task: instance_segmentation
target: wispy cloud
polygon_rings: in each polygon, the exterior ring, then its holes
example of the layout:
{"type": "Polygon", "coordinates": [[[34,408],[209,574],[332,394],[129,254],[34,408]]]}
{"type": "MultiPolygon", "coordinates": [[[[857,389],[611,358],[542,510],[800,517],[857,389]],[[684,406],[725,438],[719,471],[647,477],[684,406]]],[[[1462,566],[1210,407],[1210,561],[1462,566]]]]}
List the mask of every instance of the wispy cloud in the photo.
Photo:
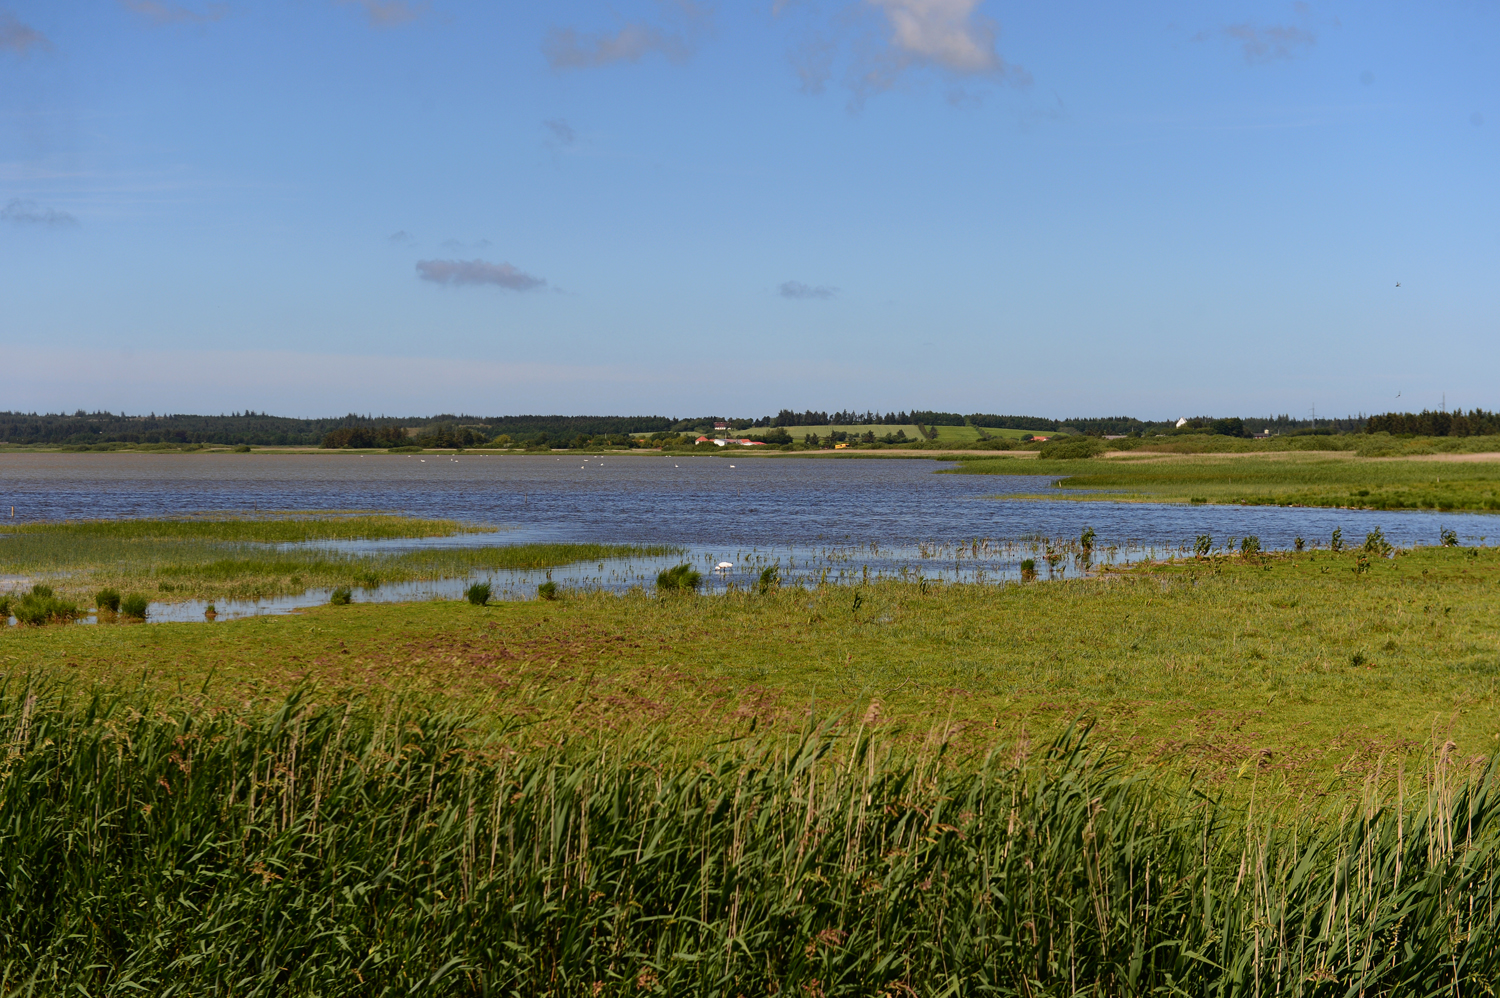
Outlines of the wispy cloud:
{"type": "Polygon", "coordinates": [[[1008,83],[1024,87],[1032,82],[1027,70],[1007,61],[998,50],[999,25],[979,11],[982,0],[859,0],[842,8],[832,17],[821,16],[814,6],[781,0],[773,5],[772,15],[795,17],[801,39],[787,56],[803,94],[820,95],[835,76],[842,76],[853,94],[851,108],[859,108],[870,96],[899,86],[912,73],[935,74],[947,82],[950,92],[961,92],[965,99],[959,103],[977,103],[981,97],[968,90],[976,84],[1008,83]]]}
{"type": "Polygon", "coordinates": [[[405,230],[399,230],[387,237],[390,242],[400,245],[408,245],[412,244],[416,241],[414,236],[405,230]]]}
{"type": "Polygon", "coordinates": [[[50,40],[40,32],[17,19],[7,12],[0,11],[0,51],[10,51],[20,55],[27,55],[32,48],[47,50],[53,48],[50,40]]]}
{"type": "Polygon", "coordinates": [[[544,120],[543,125],[548,129],[552,136],[552,140],[557,144],[570,147],[576,140],[575,131],[569,123],[560,119],[544,120]]]}
{"type": "Polygon", "coordinates": [[[452,251],[475,250],[483,250],[493,245],[491,241],[486,238],[481,238],[471,243],[466,243],[457,239],[451,238],[441,242],[441,248],[452,251]]]}
{"type": "Polygon", "coordinates": [[[495,264],[479,259],[469,261],[449,260],[425,260],[417,262],[416,267],[420,279],[448,286],[491,285],[517,291],[535,290],[547,286],[546,280],[526,273],[506,262],[495,264]]]}
{"type": "Polygon", "coordinates": [[[34,225],[58,228],[77,226],[77,218],[67,212],[42,206],[33,200],[16,198],[9,201],[0,212],[0,220],[19,225],[34,225]]]}
{"type": "Polygon", "coordinates": [[[786,281],[779,286],[779,293],[784,298],[795,300],[825,300],[833,298],[838,292],[837,288],[826,286],[811,286],[798,281],[786,281]]]}
{"type": "Polygon", "coordinates": [[[889,24],[891,46],[908,58],[929,63],[960,75],[989,74],[1004,70],[1005,65],[995,48],[997,25],[976,13],[980,0],[869,0],[884,12],[889,24]]]}
{"type": "Polygon", "coordinates": [[[702,34],[711,27],[711,9],[689,0],[662,3],[666,9],[665,20],[671,23],[671,28],[644,21],[627,22],[612,32],[586,32],[570,27],[557,27],[548,32],[542,47],[543,53],[553,70],[585,69],[625,62],[635,63],[649,55],[660,54],[672,62],[684,62],[695,52],[702,34]]]}
{"type": "Polygon", "coordinates": [[[356,4],[365,10],[369,24],[373,27],[390,27],[414,21],[425,13],[430,5],[426,0],[414,4],[411,0],[338,0],[344,4],[356,4]]]}
{"type": "Polygon", "coordinates": [[[1246,62],[1253,64],[1292,59],[1303,49],[1316,43],[1316,36],[1309,30],[1292,25],[1273,25],[1262,27],[1247,23],[1229,26],[1223,29],[1223,34],[1239,43],[1246,62]]]}
{"type": "MultiPolygon", "coordinates": [[[[1293,59],[1317,42],[1317,36],[1308,25],[1312,17],[1312,9],[1309,4],[1299,1],[1291,5],[1296,18],[1302,24],[1292,23],[1261,25],[1248,21],[1201,31],[1191,37],[1194,42],[1205,42],[1218,38],[1238,47],[1247,63],[1253,65],[1293,59]]],[[[1366,71],[1361,80],[1367,85],[1373,81],[1373,75],[1366,71]]]]}
{"type": "Polygon", "coordinates": [[[229,4],[217,2],[207,4],[202,11],[196,11],[182,6],[150,0],[120,0],[123,7],[139,15],[154,25],[164,25],[184,23],[207,23],[221,20],[229,14],[229,4]]]}

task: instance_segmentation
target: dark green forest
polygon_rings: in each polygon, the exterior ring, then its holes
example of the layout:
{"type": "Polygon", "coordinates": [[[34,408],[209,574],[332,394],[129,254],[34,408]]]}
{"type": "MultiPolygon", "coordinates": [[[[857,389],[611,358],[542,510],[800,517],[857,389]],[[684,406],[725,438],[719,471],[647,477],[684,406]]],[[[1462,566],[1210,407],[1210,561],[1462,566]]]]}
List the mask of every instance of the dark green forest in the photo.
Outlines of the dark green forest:
{"type": "Polygon", "coordinates": [[[923,410],[882,412],[786,410],[760,418],[524,415],[485,417],[449,414],[413,418],[349,414],[342,417],[299,419],[249,411],[223,415],[91,413],[79,411],[72,414],[0,413],[0,444],[100,449],[138,445],[232,445],[353,447],[430,446],[479,446],[504,436],[516,445],[561,446],[611,438],[627,439],[630,434],[672,434],[709,432],[718,421],[736,431],[814,426],[963,426],[1102,436],[1205,432],[1228,435],[1385,432],[1395,435],[1464,436],[1500,433],[1500,414],[1479,409],[1450,412],[1393,413],[1314,420],[1294,419],[1286,415],[1262,417],[1190,417],[1180,429],[1175,421],[1148,421],[1125,416],[1055,419],[1026,415],[968,414],[923,410]]]}

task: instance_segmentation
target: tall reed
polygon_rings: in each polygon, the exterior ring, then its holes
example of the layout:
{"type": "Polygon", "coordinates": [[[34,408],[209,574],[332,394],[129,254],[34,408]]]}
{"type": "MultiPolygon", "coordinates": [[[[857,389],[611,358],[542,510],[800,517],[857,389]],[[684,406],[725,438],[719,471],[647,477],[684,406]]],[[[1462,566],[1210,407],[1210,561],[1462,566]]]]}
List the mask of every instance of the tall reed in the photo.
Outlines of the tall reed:
{"type": "Polygon", "coordinates": [[[1468,769],[1446,749],[1392,801],[1375,792],[1336,821],[1243,814],[1190,789],[1130,774],[1073,733],[1028,756],[1009,750],[967,760],[947,759],[939,739],[927,751],[901,754],[866,730],[757,734],[694,749],[647,735],[530,746],[520,730],[481,735],[464,716],[291,699],[266,715],[172,708],[142,698],[13,683],[0,694],[0,992],[7,994],[613,994],[734,995],[1147,994],[1277,995],[1478,993],[1497,973],[1496,769],[1468,769]]]}

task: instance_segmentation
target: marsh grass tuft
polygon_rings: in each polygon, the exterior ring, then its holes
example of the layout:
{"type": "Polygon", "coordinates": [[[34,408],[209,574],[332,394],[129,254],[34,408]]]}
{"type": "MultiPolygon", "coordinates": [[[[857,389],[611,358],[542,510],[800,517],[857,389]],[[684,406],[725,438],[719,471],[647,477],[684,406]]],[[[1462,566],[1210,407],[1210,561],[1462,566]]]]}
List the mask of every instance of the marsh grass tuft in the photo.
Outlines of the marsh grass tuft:
{"type": "Polygon", "coordinates": [[[492,588],[490,582],[476,582],[468,587],[465,591],[465,597],[470,604],[477,606],[485,606],[491,598],[492,588]]]}
{"type": "Polygon", "coordinates": [[[701,584],[702,575],[686,562],[664,570],[658,574],[656,581],[657,589],[664,592],[692,592],[697,590],[701,584]]]}
{"type": "Polygon", "coordinates": [[[558,598],[559,592],[559,588],[555,582],[550,579],[539,584],[537,588],[537,592],[540,599],[548,601],[554,601],[558,598]]]}
{"type": "Polygon", "coordinates": [[[119,613],[121,604],[121,595],[118,590],[111,587],[107,587],[98,591],[95,598],[96,607],[100,612],[119,613]]]}
{"type": "Polygon", "coordinates": [[[348,586],[339,586],[332,591],[329,598],[330,605],[339,606],[348,605],[352,603],[352,589],[348,586]]]}
{"type": "Polygon", "coordinates": [[[142,620],[147,618],[149,603],[148,598],[142,594],[134,593],[122,597],[119,609],[119,614],[124,617],[142,620]]]}

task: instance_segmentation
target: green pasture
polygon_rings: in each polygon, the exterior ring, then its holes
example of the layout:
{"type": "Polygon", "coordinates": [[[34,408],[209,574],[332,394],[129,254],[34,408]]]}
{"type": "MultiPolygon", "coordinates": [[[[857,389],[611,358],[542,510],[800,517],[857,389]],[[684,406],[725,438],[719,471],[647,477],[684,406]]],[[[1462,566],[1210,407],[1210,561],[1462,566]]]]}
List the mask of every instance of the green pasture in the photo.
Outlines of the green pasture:
{"type": "MultiPolygon", "coordinates": [[[[1493,761],[1500,743],[1500,550],[1433,547],[1394,551],[1370,549],[1180,559],[1052,581],[973,586],[898,582],[734,590],[726,595],[561,593],[553,601],[327,605],[291,615],[202,623],[17,626],[0,632],[0,994],[488,995],[818,995],[1483,994],[1500,973],[1500,774],[1493,761]]],[[[161,528],[152,550],[192,554],[213,541],[161,528]]]]}
{"type": "Polygon", "coordinates": [[[670,553],[670,549],[594,544],[529,544],[439,548],[377,553],[311,547],[287,548],[288,543],[454,536],[463,533],[494,533],[495,527],[385,515],[312,515],[302,513],[253,517],[209,516],[181,519],[149,519],[23,524],[0,533],[0,574],[50,586],[62,597],[89,607],[101,588],[140,593],[155,601],[255,599],[336,586],[376,587],[386,583],[469,576],[473,572],[547,568],[579,561],[597,561],[638,554],[670,553]]]}
{"type": "Polygon", "coordinates": [[[1059,487],[1046,493],[1049,498],[1288,505],[1382,509],[1500,510],[1500,461],[1442,460],[1361,457],[1350,453],[1291,453],[1199,455],[1169,455],[1136,451],[1112,457],[1077,460],[1038,460],[1022,464],[1005,458],[965,458],[955,474],[1015,474],[1059,476],[1059,487]]]}
{"type": "Polygon", "coordinates": [[[888,730],[920,738],[935,724],[946,725],[954,742],[976,748],[990,739],[1048,738],[1080,717],[1092,719],[1096,740],[1119,747],[1145,765],[1187,765],[1230,783],[1249,774],[1294,795],[1356,785],[1387,757],[1401,758],[1449,737],[1466,751],[1491,753],[1500,742],[1496,697],[1500,660],[1493,638],[1500,621],[1500,553],[1492,549],[1421,548],[1387,558],[1328,552],[1186,561],[1064,581],[1001,585],[875,584],[732,593],[724,597],[568,594],[555,602],[363,604],[223,623],[9,628],[0,640],[6,674],[56,668],[101,683],[136,675],[163,689],[200,689],[208,679],[228,702],[282,697],[300,684],[464,703],[495,719],[524,719],[538,735],[661,724],[686,735],[711,733],[738,718],[794,728],[809,712],[874,714],[888,730]]]}

